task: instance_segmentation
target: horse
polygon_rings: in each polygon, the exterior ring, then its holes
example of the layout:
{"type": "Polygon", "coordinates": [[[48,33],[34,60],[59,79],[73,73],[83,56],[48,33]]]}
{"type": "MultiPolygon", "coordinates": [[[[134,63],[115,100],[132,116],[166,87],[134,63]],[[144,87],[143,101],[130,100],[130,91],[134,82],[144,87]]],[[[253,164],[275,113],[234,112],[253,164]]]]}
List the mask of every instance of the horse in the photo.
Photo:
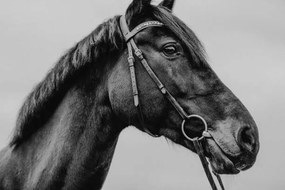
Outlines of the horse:
{"type": "Polygon", "coordinates": [[[257,126],[250,114],[245,107],[238,99],[221,81],[207,62],[204,49],[194,32],[182,21],[172,13],[174,0],[164,0],[157,5],[153,5],[150,0],[133,0],[123,16],[117,15],[101,24],[87,36],[66,52],[27,97],[19,112],[14,131],[10,143],[0,153],[0,189],[8,190],[17,189],[60,189],[64,190],[83,189],[102,189],[108,172],[120,133],[128,126],[134,126],[138,129],[154,137],[163,136],[177,144],[183,146],[197,154],[202,150],[209,161],[213,171],[218,174],[237,174],[252,167],[255,162],[259,148],[259,139],[257,126]]]}

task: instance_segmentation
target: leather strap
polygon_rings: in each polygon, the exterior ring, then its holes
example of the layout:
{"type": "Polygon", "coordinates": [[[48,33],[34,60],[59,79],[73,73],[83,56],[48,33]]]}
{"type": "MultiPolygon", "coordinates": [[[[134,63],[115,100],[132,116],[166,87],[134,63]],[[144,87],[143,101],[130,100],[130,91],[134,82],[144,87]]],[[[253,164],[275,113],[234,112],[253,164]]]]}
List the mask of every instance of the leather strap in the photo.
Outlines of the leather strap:
{"type": "MultiPolygon", "coordinates": [[[[142,52],[141,51],[137,46],[134,41],[133,38],[137,33],[149,27],[153,27],[154,26],[159,27],[163,26],[163,24],[157,21],[148,21],[141,24],[136,27],[130,32],[129,31],[126,21],[125,16],[121,16],[120,21],[121,29],[125,37],[126,42],[127,42],[129,57],[131,60],[135,60],[133,59],[133,55],[132,48],[134,51],[135,55],[139,58],[141,63],[148,73],[163,95],[167,96],[166,97],[174,107],[182,118],[184,120],[188,118],[188,115],[171,94],[164,86],[156,75],[143,56],[142,52]]],[[[138,93],[137,86],[135,81],[135,74],[132,74],[132,70],[131,73],[131,77],[133,90],[133,94],[135,105],[136,106],[138,106],[138,100],[137,91],[138,93]]]]}
{"type": "Polygon", "coordinates": [[[132,89],[134,104],[137,109],[138,114],[138,118],[143,127],[145,132],[154,137],[160,136],[150,131],[145,125],[144,119],[142,114],[140,105],[139,104],[139,96],[136,79],[135,68],[135,64],[134,66],[135,60],[133,54],[133,49],[132,44],[128,40],[132,41],[135,44],[133,39],[132,38],[139,32],[151,26],[160,26],[163,24],[157,21],[148,21],[147,23],[143,23],[138,26],[130,32],[129,31],[126,21],[125,16],[121,16],[120,21],[120,25],[122,33],[124,34],[125,40],[127,42],[128,56],[128,60],[130,72],[131,77],[132,89]]]}
{"type": "Polygon", "coordinates": [[[123,14],[120,19],[121,29],[125,38],[126,43],[127,42],[131,39],[138,33],[143,30],[149,27],[157,27],[162,26],[164,25],[160,22],[156,21],[147,21],[142,23],[137,26],[131,31],[130,32],[126,22],[125,16],[123,14]]]}
{"type": "MultiPolygon", "coordinates": [[[[213,190],[218,190],[216,186],[215,182],[211,174],[208,164],[209,164],[204,154],[204,152],[201,144],[198,138],[195,138],[193,141],[193,142],[196,152],[198,155],[200,159],[205,172],[209,182],[213,190]]],[[[215,173],[214,173],[217,178],[219,183],[222,190],[225,190],[221,179],[219,175],[215,173]]]]}
{"type": "Polygon", "coordinates": [[[184,120],[188,118],[188,115],[176,100],[171,94],[165,87],[161,82],[157,76],[147,62],[143,56],[142,52],[141,51],[134,42],[134,40],[130,38],[130,42],[134,50],[135,54],[140,60],[141,63],[148,73],[151,78],[157,86],[158,88],[161,92],[169,101],[177,111],[182,118],[184,120]]]}

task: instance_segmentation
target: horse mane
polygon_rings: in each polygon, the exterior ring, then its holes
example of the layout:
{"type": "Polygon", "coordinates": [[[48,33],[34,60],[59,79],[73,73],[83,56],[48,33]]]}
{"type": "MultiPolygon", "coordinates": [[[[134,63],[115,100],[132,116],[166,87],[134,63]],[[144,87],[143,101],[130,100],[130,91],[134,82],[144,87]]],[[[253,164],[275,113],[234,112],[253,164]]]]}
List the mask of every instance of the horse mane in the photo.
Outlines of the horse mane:
{"type": "Polygon", "coordinates": [[[67,92],[74,84],[75,80],[91,67],[99,67],[100,59],[102,57],[107,57],[106,55],[112,52],[122,49],[123,36],[121,34],[119,26],[119,15],[112,18],[101,24],[92,32],[64,54],[55,65],[47,74],[45,78],[38,84],[35,87],[31,93],[27,97],[19,112],[12,138],[9,146],[18,145],[29,137],[46,122],[62,100],[67,92]]]}
{"type": "MultiPolygon", "coordinates": [[[[10,146],[18,146],[19,144],[27,139],[45,123],[52,114],[64,97],[64,96],[74,83],[77,78],[87,71],[90,66],[98,67],[100,62],[100,58],[107,57],[110,53],[122,50],[125,46],[124,40],[119,27],[119,16],[116,16],[101,24],[90,34],[70,49],[59,60],[54,67],[50,70],[46,76],[34,89],[28,96],[20,110],[17,120],[15,129],[10,142],[10,146]]],[[[149,11],[142,15],[136,15],[136,11],[127,11],[126,16],[127,21],[131,29],[141,22],[145,17],[160,21],[179,39],[193,59],[193,63],[191,65],[199,67],[207,65],[203,46],[192,30],[188,27],[178,18],[172,14],[166,9],[162,7],[157,7],[151,6],[149,11]]]]}

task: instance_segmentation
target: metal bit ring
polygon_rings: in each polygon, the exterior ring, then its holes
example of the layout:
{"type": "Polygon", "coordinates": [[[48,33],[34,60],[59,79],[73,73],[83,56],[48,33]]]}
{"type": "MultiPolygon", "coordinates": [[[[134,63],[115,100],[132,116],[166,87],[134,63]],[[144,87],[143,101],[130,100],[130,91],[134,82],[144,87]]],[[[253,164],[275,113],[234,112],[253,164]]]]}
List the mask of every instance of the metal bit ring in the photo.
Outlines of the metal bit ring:
{"type": "Polygon", "coordinates": [[[204,118],[199,115],[193,114],[188,116],[187,115],[187,119],[185,119],[182,121],[181,128],[183,134],[185,138],[191,141],[197,140],[195,139],[201,140],[205,137],[211,137],[211,136],[208,132],[208,128],[207,123],[204,118]],[[194,137],[192,138],[187,135],[185,131],[185,124],[186,120],[189,120],[191,118],[197,118],[201,120],[203,122],[204,126],[204,130],[201,135],[200,137],[194,137]]]}

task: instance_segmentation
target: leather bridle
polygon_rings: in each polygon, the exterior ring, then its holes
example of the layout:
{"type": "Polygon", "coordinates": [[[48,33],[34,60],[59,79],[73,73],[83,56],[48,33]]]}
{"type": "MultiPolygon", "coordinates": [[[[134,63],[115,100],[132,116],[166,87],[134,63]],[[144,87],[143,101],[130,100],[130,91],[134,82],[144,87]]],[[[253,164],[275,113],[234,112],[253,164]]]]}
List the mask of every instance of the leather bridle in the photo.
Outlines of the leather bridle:
{"type": "MultiPolygon", "coordinates": [[[[185,138],[193,142],[194,146],[199,157],[201,161],[205,172],[207,176],[211,186],[213,190],[217,190],[215,182],[212,176],[209,168],[209,164],[204,154],[204,151],[200,141],[205,138],[211,138],[209,131],[208,133],[207,123],[204,118],[199,115],[194,114],[188,115],[182,107],[165,87],[147,62],[143,55],[141,50],[137,46],[133,39],[136,34],[145,29],[149,27],[162,27],[164,24],[158,21],[147,21],[142,23],[137,26],[131,31],[129,31],[129,28],[126,22],[125,16],[120,16],[120,27],[124,37],[127,44],[128,54],[128,60],[131,78],[132,89],[134,102],[135,107],[139,108],[139,96],[136,79],[135,66],[135,59],[133,53],[133,51],[135,55],[140,61],[140,62],[150,77],[164,96],[165,96],[175,109],[182,118],[181,131],[185,138]],[[204,130],[200,137],[191,137],[185,133],[185,123],[190,121],[191,118],[195,118],[201,120],[204,125],[204,130]]],[[[213,172],[216,176],[221,187],[224,190],[224,185],[223,187],[222,181],[219,175],[213,172]]],[[[148,130],[150,129],[145,128],[144,131],[154,136],[156,135],[148,130]]]]}

